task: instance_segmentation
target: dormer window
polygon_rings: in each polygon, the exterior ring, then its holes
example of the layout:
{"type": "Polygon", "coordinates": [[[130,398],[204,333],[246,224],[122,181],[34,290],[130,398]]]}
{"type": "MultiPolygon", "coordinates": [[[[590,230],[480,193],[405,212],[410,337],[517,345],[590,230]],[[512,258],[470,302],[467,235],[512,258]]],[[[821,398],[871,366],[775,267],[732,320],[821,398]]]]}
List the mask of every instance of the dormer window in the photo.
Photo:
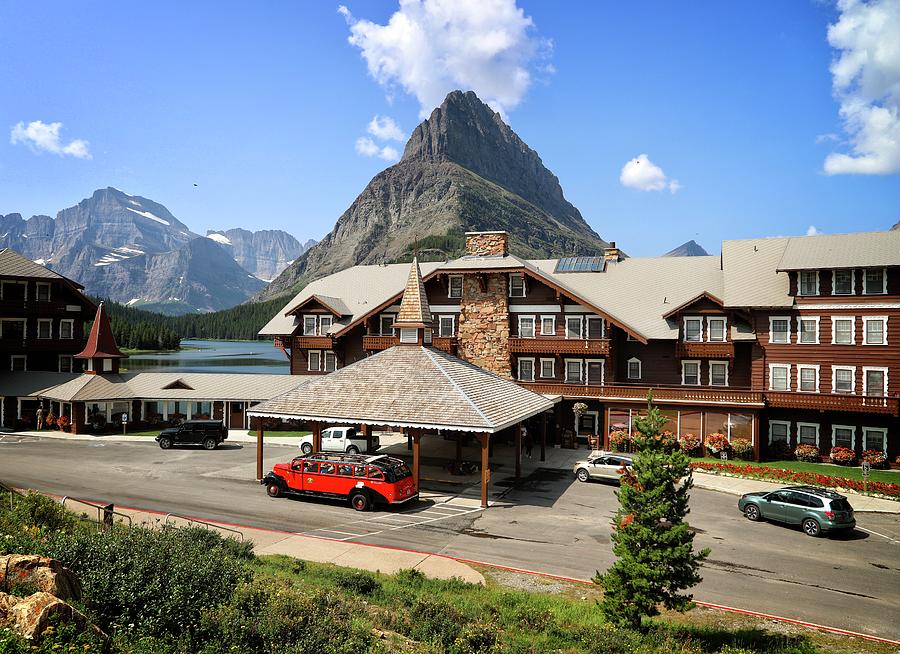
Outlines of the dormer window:
{"type": "Polygon", "coordinates": [[[511,274],[509,282],[509,297],[525,298],[526,292],[524,275],[520,274],[511,274]]]}
{"type": "Polygon", "coordinates": [[[852,295],[854,292],[854,287],[855,275],[853,270],[833,270],[833,295],[852,295]]]}
{"type": "Polygon", "coordinates": [[[688,342],[702,342],[702,318],[696,317],[684,319],[684,340],[688,342]]]}
{"type": "Polygon", "coordinates": [[[462,298],[463,281],[463,277],[460,275],[450,275],[448,279],[448,298],[462,298]]]}
{"type": "Polygon", "coordinates": [[[868,295],[877,294],[886,294],[886,280],[885,269],[881,268],[871,268],[864,271],[864,293],[868,295]]]}
{"type": "Polygon", "coordinates": [[[321,316],[319,319],[319,335],[327,335],[332,325],[333,320],[333,316],[321,316]]]}
{"type": "Polygon", "coordinates": [[[713,342],[726,342],[726,318],[722,317],[707,317],[708,329],[708,341],[713,342]]]}
{"type": "Polygon", "coordinates": [[[48,302],[50,299],[50,284],[38,282],[36,285],[36,300],[40,302],[48,302]]]}
{"type": "Polygon", "coordinates": [[[799,276],[799,295],[804,296],[814,296],[819,294],[819,271],[800,271],[799,276]]]}
{"type": "Polygon", "coordinates": [[[303,336],[312,336],[316,335],[317,324],[316,315],[304,315],[303,320],[303,336]]]}

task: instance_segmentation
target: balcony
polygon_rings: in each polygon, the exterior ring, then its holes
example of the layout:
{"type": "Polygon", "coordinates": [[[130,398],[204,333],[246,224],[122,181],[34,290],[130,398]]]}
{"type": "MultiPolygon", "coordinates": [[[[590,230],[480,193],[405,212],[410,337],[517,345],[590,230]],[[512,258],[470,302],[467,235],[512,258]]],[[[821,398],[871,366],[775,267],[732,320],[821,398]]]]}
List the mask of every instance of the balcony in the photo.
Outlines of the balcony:
{"type": "Polygon", "coordinates": [[[654,401],[658,403],[730,405],[740,405],[763,406],[763,393],[746,389],[708,387],[664,386],[650,387],[646,386],[610,384],[602,385],[592,385],[557,383],[522,383],[521,385],[537,393],[548,395],[562,395],[566,397],[581,397],[605,400],[635,401],[646,402],[648,392],[652,390],[654,401]]]}
{"type": "MultiPolygon", "coordinates": [[[[393,336],[371,335],[363,335],[363,349],[370,352],[380,351],[399,344],[399,338],[393,336]]],[[[456,337],[442,337],[434,336],[432,346],[449,354],[456,355],[458,340],[456,337]]]]}
{"type": "Polygon", "coordinates": [[[609,355],[610,348],[608,339],[571,339],[539,337],[533,338],[510,337],[508,346],[511,353],[524,354],[567,354],[597,356],[604,357],[609,355]]]}
{"type": "Polygon", "coordinates": [[[454,356],[456,355],[458,341],[456,337],[440,337],[434,336],[432,346],[454,356]]]}
{"type": "Polygon", "coordinates": [[[734,342],[692,342],[678,341],[676,344],[676,358],[683,359],[734,359],[734,342]]]}
{"type": "Polygon", "coordinates": [[[804,409],[822,411],[839,411],[884,414],[895,416],[900,415],[900,398],[894,397],[795,392],[778,392],[768,391],[764,393],[768,407],[779,408],[804,409]]]}
{"type": "Polygon", "coordinates": [[[331,350],[333,346],[333,342],[331,336],[294,336],[293,347],[299,349],[320,349],[331,350]]]}

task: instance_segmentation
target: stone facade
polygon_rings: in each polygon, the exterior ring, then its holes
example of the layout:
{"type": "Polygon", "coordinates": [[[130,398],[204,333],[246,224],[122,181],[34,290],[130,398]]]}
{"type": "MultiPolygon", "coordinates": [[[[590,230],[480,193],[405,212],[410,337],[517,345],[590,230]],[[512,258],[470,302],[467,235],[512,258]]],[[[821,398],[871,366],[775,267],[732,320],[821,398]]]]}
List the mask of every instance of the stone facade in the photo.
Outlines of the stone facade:
{"type": "Polygon", "coordinates": [[[494,231],[490,232],[466,232],[466,255],[471,256],[506,256],[508,253],[508,234],[504,231],[494,231]]]}
{"type": "Polygon", "coordinates": [[[463,276],[463,291],[460,306],[458,330],[458,357],[507,379],[513,379],[509,347],[509,339],[510,329],[507,290],[507,275],[500,273],[482,274],[485,286],[483,290],[477,275],[468,274],[463,276]]]}

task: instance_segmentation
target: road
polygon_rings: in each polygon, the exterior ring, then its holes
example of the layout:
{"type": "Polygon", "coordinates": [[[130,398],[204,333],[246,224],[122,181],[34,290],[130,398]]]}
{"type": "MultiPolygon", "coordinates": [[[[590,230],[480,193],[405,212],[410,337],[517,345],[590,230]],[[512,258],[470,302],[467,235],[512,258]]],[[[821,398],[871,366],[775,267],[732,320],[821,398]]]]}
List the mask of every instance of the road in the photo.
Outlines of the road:
{"type": "MultiPolygon", "coordinates": [[[[162,451],[153,443],[99,443],[0,436],[0,482],[51,493],[237,524],[431,552],[577,578],[588,578],[614,561],[610,544],[610,521],[616,507],[613,485],[574,482],[569,472],[541,469],[515,486],[501,477],[493,480],[497,488],[507,488],[500,504],[482,512],[466,501],[422,502],[415,507],[359,514],[343,504],[314,500],[270,499],[252,478],[255,470],[255,448],[230,444],[212,452],[190,449],[162,451]]],[[[813,539],[793,528],[767,523],[750,523],[738,513],[734,496],[694,488],[689,519],[697,534],[695,545],[713,550],[703,567],[703,582],[693,590],[698,600],[780,615],[888,638],[897,638],[900,627],[900,522],[897,515],[857,514],[860,529],[847,536],[813,539]]],[[[295,448],[270,443],[265,450],[266,467],[295,455],[295,448]]]]}

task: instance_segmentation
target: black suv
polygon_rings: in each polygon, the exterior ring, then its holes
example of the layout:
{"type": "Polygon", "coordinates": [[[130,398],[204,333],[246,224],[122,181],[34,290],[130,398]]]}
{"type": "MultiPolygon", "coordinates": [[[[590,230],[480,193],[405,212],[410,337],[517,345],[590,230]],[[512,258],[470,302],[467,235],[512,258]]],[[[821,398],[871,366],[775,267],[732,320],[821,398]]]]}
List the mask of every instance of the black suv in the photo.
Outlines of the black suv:
{"type": "Polygon", "coordinates": [[[175,445],[189,444],[193,445],[200,444],[207,450],[214,449],[227,438],[227,430],[222,421],[212,420],[189,420],[176,427],[163,429],[155,439],[162,449],[168,449],[175,445]]]}

